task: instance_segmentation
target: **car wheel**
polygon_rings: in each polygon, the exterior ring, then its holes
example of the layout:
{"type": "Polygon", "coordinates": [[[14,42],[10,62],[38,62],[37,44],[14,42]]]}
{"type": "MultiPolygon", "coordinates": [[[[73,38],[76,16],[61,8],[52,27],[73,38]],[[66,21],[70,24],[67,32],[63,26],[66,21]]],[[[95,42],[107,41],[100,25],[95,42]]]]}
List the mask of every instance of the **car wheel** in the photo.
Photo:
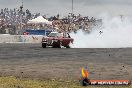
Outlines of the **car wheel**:
{"type": "Polygon", "coordinates": [[[46,43],[42,43],[42,48],[46,48],[47,44],[46,43]]]}
{"type": "Polygon", "coordinates": [[[60,41],[56,41],[58,42],[53,42],[53,48],[61,48],[61,46],[60,41]]]}
{"type": "Polygon", "coordinates": [[[59,40],[57,43],[57,48],[61,48],[61,42],[59,40]]]}
{"type": "Polygon", "coordinates": [[[69,48],[71,47],[68,45],[64,47],[69,48]]]}

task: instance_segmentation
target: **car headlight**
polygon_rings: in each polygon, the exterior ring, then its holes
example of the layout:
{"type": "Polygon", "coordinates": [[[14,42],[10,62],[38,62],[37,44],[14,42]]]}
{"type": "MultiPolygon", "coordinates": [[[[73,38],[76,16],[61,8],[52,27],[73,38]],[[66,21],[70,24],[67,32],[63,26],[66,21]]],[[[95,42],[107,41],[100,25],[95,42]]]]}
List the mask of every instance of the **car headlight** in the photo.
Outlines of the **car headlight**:
{"type": "Polygon", "coordinates": [[[42,39],[42,41],[48,41],[46,39],[42,39]]]}

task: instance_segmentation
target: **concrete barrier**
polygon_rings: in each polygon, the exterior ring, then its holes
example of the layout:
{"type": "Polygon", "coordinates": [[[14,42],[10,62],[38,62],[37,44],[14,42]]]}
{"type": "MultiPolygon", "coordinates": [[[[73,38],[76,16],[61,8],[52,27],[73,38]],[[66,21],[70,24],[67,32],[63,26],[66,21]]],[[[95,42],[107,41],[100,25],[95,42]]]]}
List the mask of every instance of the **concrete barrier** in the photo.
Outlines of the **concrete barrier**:
{"type": "Polygon", "coordinates": [[[0,35],[0,43],[41,43],[42,39],[43,36],[41,35],[0,35]]]}

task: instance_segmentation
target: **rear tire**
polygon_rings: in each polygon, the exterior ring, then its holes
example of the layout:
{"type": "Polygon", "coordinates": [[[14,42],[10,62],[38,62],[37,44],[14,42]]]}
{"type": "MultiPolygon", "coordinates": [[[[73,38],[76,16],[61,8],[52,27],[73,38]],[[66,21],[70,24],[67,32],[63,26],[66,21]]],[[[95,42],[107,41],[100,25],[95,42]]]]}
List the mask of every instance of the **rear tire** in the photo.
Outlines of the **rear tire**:
{"type": "Polygon", "coordinates": [[[47,44],[46,43],[42,43],[42,48],[46,48],[47,44]]]}
{"type": "Polygon", "coordinates": [[[69,48],[71,47],[68,45],[64,47],[69,48]]]}

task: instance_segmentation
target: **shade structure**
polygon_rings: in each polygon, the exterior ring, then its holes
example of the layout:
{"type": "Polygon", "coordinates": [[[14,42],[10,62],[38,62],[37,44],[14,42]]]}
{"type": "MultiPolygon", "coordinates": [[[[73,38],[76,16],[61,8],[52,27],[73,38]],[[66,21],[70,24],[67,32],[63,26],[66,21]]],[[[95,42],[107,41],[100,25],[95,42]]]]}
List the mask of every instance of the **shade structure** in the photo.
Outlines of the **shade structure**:
{"type": "Polygon", "coordinates": [[[28,23],[39,24],[47,24],[52,25],[52,22],[48,21],[48,20],[43,18],[42,16],[39,16],[36,18],[28,21],[28,23]]]}

